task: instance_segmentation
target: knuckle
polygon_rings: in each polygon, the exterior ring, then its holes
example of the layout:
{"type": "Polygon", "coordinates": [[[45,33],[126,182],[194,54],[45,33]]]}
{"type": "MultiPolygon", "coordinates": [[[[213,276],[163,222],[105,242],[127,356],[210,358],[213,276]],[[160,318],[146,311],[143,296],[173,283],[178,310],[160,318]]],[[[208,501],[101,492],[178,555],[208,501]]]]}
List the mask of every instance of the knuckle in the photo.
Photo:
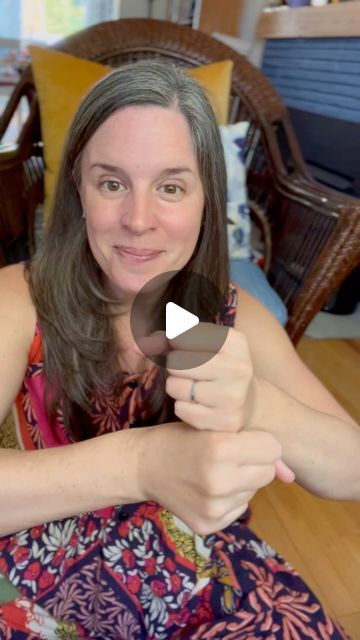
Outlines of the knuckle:
{"type": "Polygon", "coordinates": [[[259,478],[259,487],[261,487],[265,486],[269,484],[274,480],[275,476],[275,469],[274,465],[267,465],[262,471],[261,475],[259,478]]]}
{"type": "Polygon", "coordinates": [[[207,501],[216,496],[218,491],[216,481],[216,476],[210,471],[212,470],[205,469],[202,474],[201,483],[201,488],[203,496],[205,501],[204,507],[205,509],[207,505],[207,501]]]}
{"type": "Polygon", "coordinates": [[[174,404],[174,412],[177,417],[181,419],[184,418],[185,418],[183,408],[183,406],[177,399],[174,404]]]}
{"type": "Polygon", "coordinates": [[[196,534],[204,536],[223,530],[241,517],[245,513],[248,508],[249,504],[248,500],[250,500],[253,494],[247,494],[247,499],[236,510],[232,511],[230,515],[225,513],[223,509],[219,509],[219,513],[214,515],[202,515],[196,519],[193,524],[192,529],[196,534]]]}
{"type": "Polygon", "coordinates": [[[166,393],[168,393],[168,395],[172,395],[174,387],[174,380],[173,376],[168,376],[166,380],[165,387],[166,393]]]}
{"type": "Polygon", "coordinates": [[[236,432],[240,429],[241,423],[240,416],[235,413],[230,416],[229,417],[227,421],[227,426],[228,430],[232,432],[236,432]]]}
{"type": "Polygon", "coordinates": [[[223,425],[223,431],[210,431],[206,432],[207,438],[207,444],[205,456],[209,466],[215,467],[229,461],[231,459],[234,449],[237,444],[236,438],[237,436],[233,432],[239,430],[233,428],[233,424],[230,421],[223,425]]]}
{"type": "Polygon", "coordinates": [[[211,524],[204,520],[205,521],[199,521],[195,523],[194,527],[192,527],[193,531],[197,534],[201,536],[204,536],[209,535],[215,532],[216,531],[216,527],[215,526],[211,526],[211,524]]]}
{"type": "Polygon", "coordinates": [[[250,502],[245,502],[239,509],[236,519],[237,519],[243,515],[246,511],[248,509],[249,503],[250,502]]]}
{"type": "Polygon", "coordinates": [[[223,459],[223,455],[222,434],[216,431],[208,431],[206,433],[205,456],[210,464],[215,464],[219,462],[223,459]]]}
{"type": "Polygon", "coordinates": [[[269,468],[268,478],[268,482],[265,484],[268,484],[274,480],[276,476],[276,470],[274,465],[271,465],[270,470],[269,468]]]}
{"type": "MultiPolygon", "coordinates": [[[[248,339],[245,333],[237,331],[236,330],[237,336],[237,344],[242,350],[244,355],[247,357],[248,361],[251,361],[250,354],[248,339]]],[[[242,357],[240,360],[246,361],[242,357]]]]}
{"type": "Polygon", "coordinates": [[[241,392],[239,394],[239,389],[235,389],[225,394],[224,401],[226,404],[226,411],[224,411],[223,407],[219,407],[216,411],[215,418],[217,425],[221,425],[222,430],[231,431],[236,431],[240,429],[241,419],[241,411],[243,407],[243,398],[241,392]]]}
{"type": "Polygon", "coordinates": [[[236,340],[237,344],[241,344],[248,341],[247,340],[246,335],[241,331],[236,330],[232,328],[230,332],[232,337],[236,340]]]}
{"type": "Polygon", "coordinates": [[[213,473],[211,477],[210,481],[208,485],[208,496],[212,498],[222,498],[228,496],[229,492],[231,489],[230,483],[224,471],[219,469],[217,472],[213,473]]]}
{"type": "Polygon", "coordinates": [[[239,448],[241,441],[239,438],[239,433],[224,433],[224,438],[222,444],[222,449],[223,457],[229,462],[234,459],[234,456],[239,448]]]}
{"type": "Polygon", "coordinates": [[[237,488],[237,482],[232,478],[222,475],[217,485],[217,491],[215,497],[222,498],[227,498],[234,493],[237,488]]]}
{"type": "Polygon", "coordinates": [[[253,372],[253,368],[251,360],[246,358],[239,358],[236,363],[236,368],[237,372],[241,374],[245,377],[249,376],[253,372]]]}
{"type": "Polygon", "coordinates": [[[212,499],[204,499],[202,507],[202,516],[204,520],[212,522],[221,518],[223,514],[223,509],[221,503],[217,502],[212,499]]]}
{"type": "Polygon", "coordinates": [[[271,434],[267,432],[264,432],[264,446],[269,453],[269,455],[272,459],[276,459],[281,457],[282,453],[282,448],[280,442],[271,434]]]}

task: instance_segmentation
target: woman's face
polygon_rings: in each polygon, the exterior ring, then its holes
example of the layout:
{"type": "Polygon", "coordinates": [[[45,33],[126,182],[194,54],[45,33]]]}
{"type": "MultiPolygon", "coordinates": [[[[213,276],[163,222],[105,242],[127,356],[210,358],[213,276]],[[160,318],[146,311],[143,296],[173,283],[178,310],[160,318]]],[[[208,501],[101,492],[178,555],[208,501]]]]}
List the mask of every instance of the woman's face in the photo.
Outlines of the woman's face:
{"type": "Polygon", "coordinates": [[[98,128],[84,149],[81,161],[81,177],[79,190],[86,222],[89,245],[96,260],[107,278],[111,292],[119,301],[131,298],[154,276],[171,271],[178,271],[186,265],[193,253],[199,235],[204,205],[204,193],[189,127],[183,115],[175,110],[154,106],[141,107],[127,107],[113,114],[98,128]]]}

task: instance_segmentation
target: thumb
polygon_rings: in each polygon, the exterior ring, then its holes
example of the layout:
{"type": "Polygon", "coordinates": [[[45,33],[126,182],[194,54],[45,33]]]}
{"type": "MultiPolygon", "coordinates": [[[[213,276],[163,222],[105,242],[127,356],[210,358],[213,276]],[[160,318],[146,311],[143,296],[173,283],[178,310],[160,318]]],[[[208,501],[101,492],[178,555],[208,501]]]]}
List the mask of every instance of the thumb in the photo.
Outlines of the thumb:
{"type": "Polygon", "coordinates": [[[165,331],[157,331],[147,336],[141,337],[137,339],[137,343],[134,345],[134,350],[140,353],[140,355],[144,355],[148,357],[159,355],[166,355],[170,350],[166,336],[165,331]]]}
{"type": "Polygon", "coordinates": [[[274,462],[275,468],[275,477],[279,480],[285,483],[290,483],[294,481],[295,479],[295,473],[280,459],[279,459],[274,462]]]}

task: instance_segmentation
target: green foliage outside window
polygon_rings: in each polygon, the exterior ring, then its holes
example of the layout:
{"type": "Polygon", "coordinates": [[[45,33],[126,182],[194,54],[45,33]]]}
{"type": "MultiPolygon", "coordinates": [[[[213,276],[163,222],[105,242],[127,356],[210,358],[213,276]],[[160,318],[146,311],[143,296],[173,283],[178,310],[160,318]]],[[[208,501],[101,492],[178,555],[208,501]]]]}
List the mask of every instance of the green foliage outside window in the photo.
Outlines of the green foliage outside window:
{"type": "Polygon", "coordinates": [[[80,0],[45,0],[46,14],[46,25],[48,33],[57,34],[64,36],[73,33],[84,28],[85,4],[80,0]]]}

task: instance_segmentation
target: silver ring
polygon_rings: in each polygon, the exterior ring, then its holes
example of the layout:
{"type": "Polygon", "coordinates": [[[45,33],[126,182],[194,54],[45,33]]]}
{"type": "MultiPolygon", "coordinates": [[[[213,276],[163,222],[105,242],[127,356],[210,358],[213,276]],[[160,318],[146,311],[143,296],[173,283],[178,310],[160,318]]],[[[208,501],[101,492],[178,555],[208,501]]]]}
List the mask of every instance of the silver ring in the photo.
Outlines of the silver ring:
{"type": "Polygon", "coordinates": [[[195,391],[196,381],[193,381],[192,384],[190,394],[190,401],[195,403],[197,402],[195,396],[195,391]]]}

